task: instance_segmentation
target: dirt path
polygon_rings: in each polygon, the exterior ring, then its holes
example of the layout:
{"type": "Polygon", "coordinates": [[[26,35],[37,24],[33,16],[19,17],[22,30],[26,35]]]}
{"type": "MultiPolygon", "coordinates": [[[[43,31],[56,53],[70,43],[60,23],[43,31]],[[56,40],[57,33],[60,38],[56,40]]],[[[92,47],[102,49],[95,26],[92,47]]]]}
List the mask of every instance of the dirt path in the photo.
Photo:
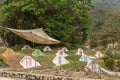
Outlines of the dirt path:
{"type": "Polygon", "coordinates": [[[20,79],[14,78],[16,79],[10,78],[8,78],[0,77],[0,80],[26,80],[24,79],[20,79]]]}

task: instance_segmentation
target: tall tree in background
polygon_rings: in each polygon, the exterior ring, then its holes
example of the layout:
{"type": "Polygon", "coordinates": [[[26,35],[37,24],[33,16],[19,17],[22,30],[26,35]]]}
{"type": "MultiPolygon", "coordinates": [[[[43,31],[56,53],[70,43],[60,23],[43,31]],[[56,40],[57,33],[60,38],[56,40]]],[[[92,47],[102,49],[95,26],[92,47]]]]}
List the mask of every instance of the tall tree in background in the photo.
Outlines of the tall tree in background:
{"type": "MultiPolygon", "coordinates": [[[[90,21],[91,18],[90,17],[89,11],[91,10],[92,6],[91,0],[4,0],[2,6],[2,12],[0,15],[0,21],[2,22],[2,26],[5,27],[9,27],[19,29],[27,29],[42,28],[51,36],[57,39],[62,41],[62,43],[66,45],[75,44],[79,44],[83,43],[86,39],[87,36],[86,31],[88,29],[87,25],[90,21]]],[[[3,37],[5,33],[7,37],[8,38],[4,38],[8,41],[12,45],[17,44],[15,43],[23,43],[23,41],[25,41],[9,32],[7,32],[7,35],[4,31],[4,33],[1,33],[2,38],[3,37]],[[18,42],[18,40],[21,40],[21,42],[20,41],[18,42]],[[11,39],[12,37],[12,41],[11,39]]]]}

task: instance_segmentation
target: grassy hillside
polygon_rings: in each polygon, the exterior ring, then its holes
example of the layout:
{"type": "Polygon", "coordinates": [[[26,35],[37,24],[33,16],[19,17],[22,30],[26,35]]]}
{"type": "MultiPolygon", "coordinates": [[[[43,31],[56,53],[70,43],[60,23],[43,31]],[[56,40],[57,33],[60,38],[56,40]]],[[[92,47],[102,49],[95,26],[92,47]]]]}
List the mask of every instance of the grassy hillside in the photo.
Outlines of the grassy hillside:
{"type": "MultiPolygon", "coordinates": [[[[76,71],[80,69],[84,69],[82,68],[84,67],[86,63],[80,62],[79,61],[80,56],[74,55],[77,51],[78,50],[71,50],[66,53],[70,56],[67,56],[66,59],[71,63],[64,65],[63,64],[60,68],[68,70],[75,70],[76,71]]],[[[55,66],[52,61],[55,56],[55,53],[58,51],[56,49],[51,52],[43,52],[47,55],[43,56],[35,57],[32,57],[39,62],[43,67],[47,67],[52,68],[55,66]]],[[[34,50],[35,49],[24,49],[26,50],[18,51],[19,54],[28,55],[33,56],[31,55],[34,50]]]]}
{"type": "MultiPolygon", "coordinates": [[[[30,55],[31,56],[42,65],[43,68],[54,68],[55,66],[52,61],[55,56],[55,54],[57,51],[57,49],[52,50],[54,51],[48,52],[43,52],[46,54],[43,56],[36,57],[32,56],[32,52],[36,49],[24,49],[26,50],[16,51],[16,55],[11,57],[5,58],[5,60],[9,65],[9,67],[14,68],[22,68],[22,67],[19,63],[20,60],[26,55],[30,55]]],[[[66,59],[71,63],[64,65],[63,64],[60,68],[68,70],[73,70],[77,71],[81,69],[83,69],[86,64],[87,63],[81,62],[79,62],[79,60],[80,56],[74,55],[77,51],[78,50],[71,50],[66,53],[70,56],[66,57],[66,59]]],[[[7,49],[0,49],[1,57],[2,55],[2,53],[7,49]]]]}
{"type": "MultiPolygon", "coordinates": [[[[36,68],[30,68],[32,69],[49,68],[54,69],[55,67],[55,63],[54,65],[52,61],[55,56],[55,54],[57,51],[57,49],[52,50],[54,51],[48,52],[44,52],[45,54],[44,56],[40,56],[36,57],[32,56],[32,52],[36,49],[24,49],[26,50],[16,51],[16,55],[11,57],[5,58],[3,56],[4,60],[2,60],[2,62],[0,62],[0,64],[8,64],[10,68],[23,68],[19,63],[22,58],[26,55],[29,55],[33,57],[31,58],[33,58],[41,64],[43,66],[36,68]],[[1,63],[3,62],[5,62],[6,63],[1,63]]],[[[61,68],[62,69],[75,71],[84,70],[84,68],[86,64],[85,62],[80,62],[79,59],[81,57],[80,55],[76,55],[74,54],[78,51],[76,50],[71,50],[66,53],[70,56],[67,56],[66,59],[71,63],[64,65],[63,65],[57,68],[61,68]]],[[[104,60],[102,59],[97,59],[98,62],[100,66],[106,69],[107,69],[104,63],[104,60]]],[[[89,55],[92,56],[96,55],[95,54],[94,52],[89,49],[85,49],[85,50],[84,52],[89,55]]],[[[6,49],[0,49],[0,54],[1,52],[0,56],[2,57],[2,54],[6,49]]],[[[1,58],[0,60],[1,61],[1,58]]]]}

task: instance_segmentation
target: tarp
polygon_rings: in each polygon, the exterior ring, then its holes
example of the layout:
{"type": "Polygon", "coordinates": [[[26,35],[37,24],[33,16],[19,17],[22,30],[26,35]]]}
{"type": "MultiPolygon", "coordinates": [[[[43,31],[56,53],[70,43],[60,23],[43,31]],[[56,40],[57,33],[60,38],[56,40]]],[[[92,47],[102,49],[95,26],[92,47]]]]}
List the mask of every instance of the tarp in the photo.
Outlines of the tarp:
{"type": "Polygon", "coordinates": [[[32,54],[34,57],[43,56],[45,55],[41,50],[37,49],[36,48],[32,54]]]}
{"type": "Polygon", "coordinates": [[[16,54],[14,50],[10,48],[8,48],[2,55],[5,57],[10,57],[15,55],[16,54]]]}
{"type": "Polygon", "coordinates": [[[29,30],[20,30],[16,29],[6,28],[8,29],[19,36],[25,39],[35,43],[46,44],[57,44],[61,42],[50,37],[44,32],[42,28],[29,30]]]}

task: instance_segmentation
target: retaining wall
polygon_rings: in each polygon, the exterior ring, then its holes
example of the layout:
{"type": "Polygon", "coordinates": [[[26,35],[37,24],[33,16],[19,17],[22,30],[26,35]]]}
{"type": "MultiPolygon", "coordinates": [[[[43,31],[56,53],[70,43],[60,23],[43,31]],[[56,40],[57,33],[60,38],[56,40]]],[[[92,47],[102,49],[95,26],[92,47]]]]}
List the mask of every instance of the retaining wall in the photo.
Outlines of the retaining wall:
{"type": "Polygon", "coordinates": [[[32,73],[18,72],[5,71],[1,71],[0,74],[1,77],[16,78],[30,80],[101,80],[99,79],[88,79],[82,78],[78,79],[80,78],[68,77],[58,76],[48,75],[38,74],[32,73]]]}

